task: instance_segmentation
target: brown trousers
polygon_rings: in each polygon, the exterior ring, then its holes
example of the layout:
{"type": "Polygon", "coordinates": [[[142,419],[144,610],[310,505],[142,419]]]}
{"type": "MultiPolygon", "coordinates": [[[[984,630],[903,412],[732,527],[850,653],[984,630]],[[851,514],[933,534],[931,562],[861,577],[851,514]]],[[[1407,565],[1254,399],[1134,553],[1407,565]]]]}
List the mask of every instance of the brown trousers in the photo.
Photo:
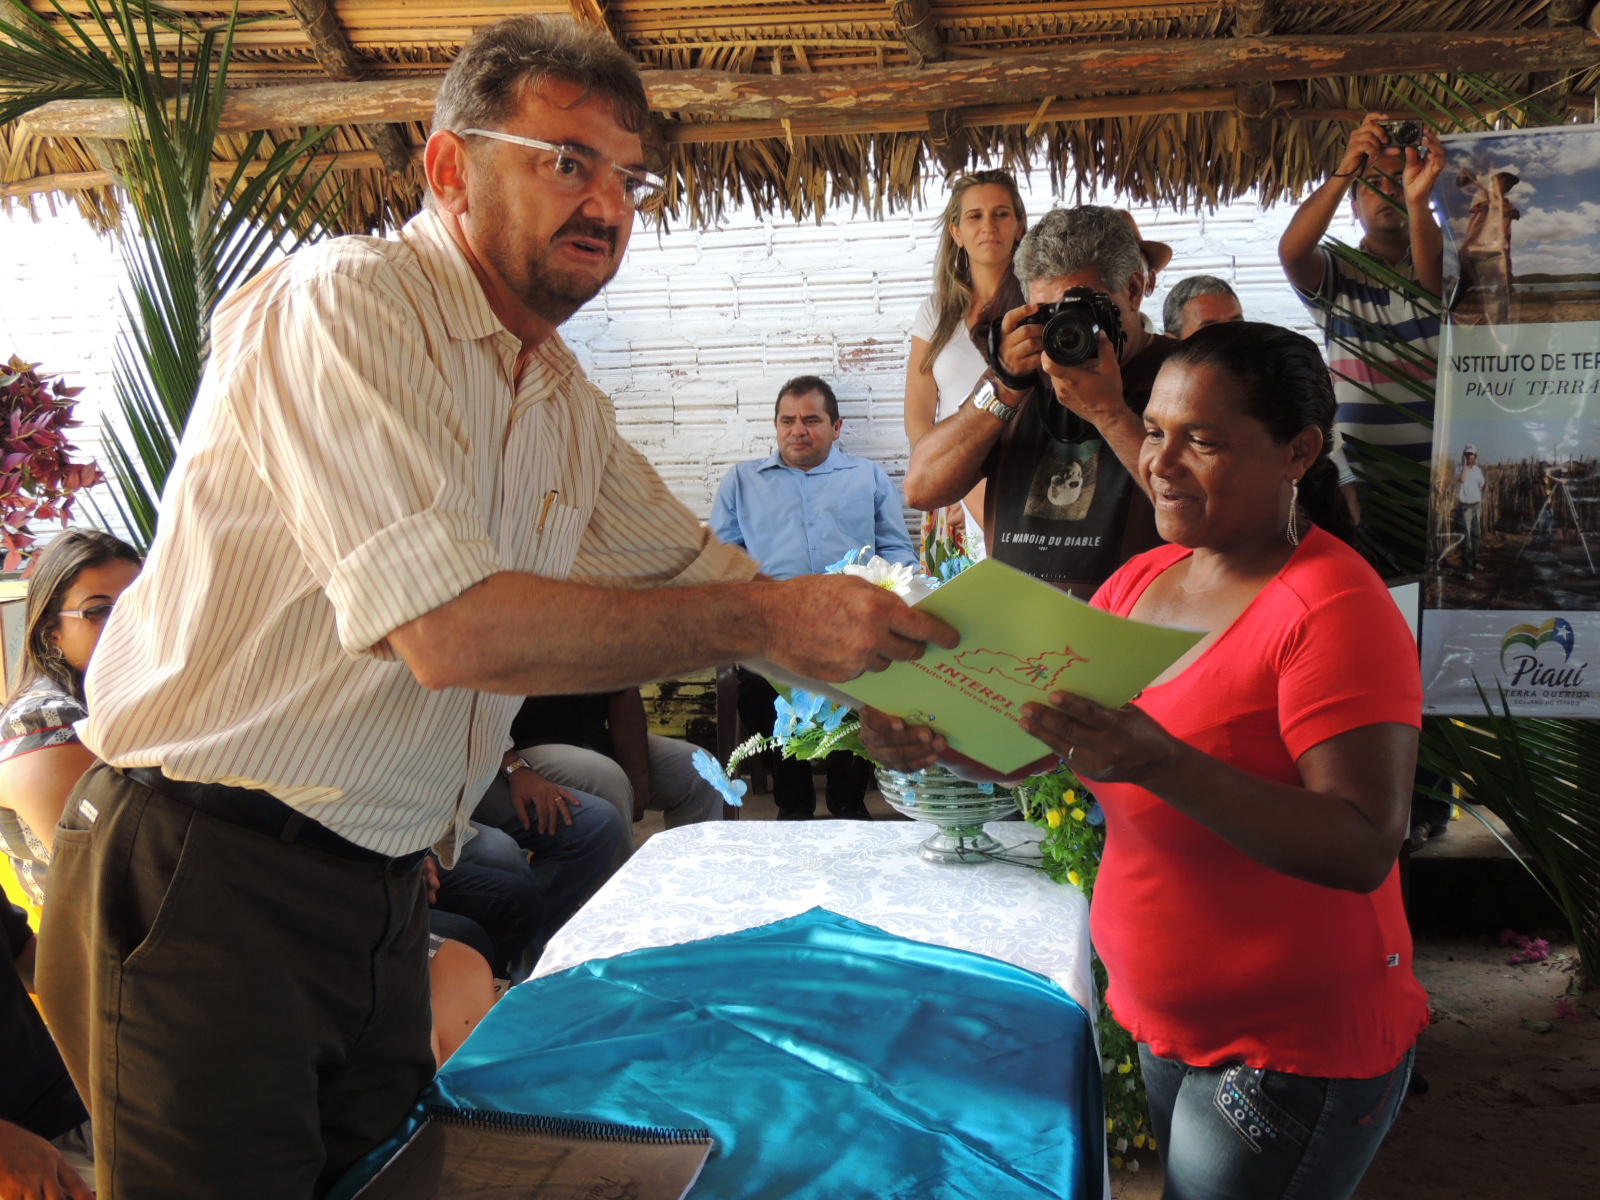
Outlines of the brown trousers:
{"type": "Polygon", "coordinates": [[[55,841],[36,977],[45,1014],[94,1123],[98,1194],[102,1200],[296,1200],[323,1195],[350,1165],[393,1132],[432,1075],[426,906],[419,872],[357,862],[286,843],[194,810],[97,765],[73,788],[55,841]]]}

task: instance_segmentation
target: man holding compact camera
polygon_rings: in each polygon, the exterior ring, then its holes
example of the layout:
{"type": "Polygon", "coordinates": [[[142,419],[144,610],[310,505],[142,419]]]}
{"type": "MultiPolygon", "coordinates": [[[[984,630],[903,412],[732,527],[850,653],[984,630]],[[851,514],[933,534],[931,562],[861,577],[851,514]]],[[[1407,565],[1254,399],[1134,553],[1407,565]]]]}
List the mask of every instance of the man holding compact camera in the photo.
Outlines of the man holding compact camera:
{"type": "MultiPolygon", "coordinates": [[[[1419,462],[1430,460],[1431,428],[1405,418],[1393,405],[1431,422],[1433,399],[1418,395],[1408,381],[1431,378],[1414,367],[1415,355],[1394,344],[1401,341],[1428,357],[1437,356],[1440,323],[1437,312],[1425,311],[1408,291],[1340,259],[1321,241],[1347,193],[1363,233],[1359,248],[1429,293],[1441,292],[1443,236],[1429,204],[1432,188],[1445,163],[1438,136],[1420,122],[1374,112],[1355,130],[1335,171],[1303,203],[1280,239],[1279,254],[1283,270],[1323,332],[1338,403],[1337,425],[1357,477],[1371,478],[1379,466],[1361,443],[1382,447],[1419,462]]],[[[1358,512],[1354,483],[1344,480],[1353,512],[1358,512]]]]}
{"type": "Polygon", "coordinates": [[[984,528],[991,556],[1085,599],[1129,557],[1160,544],[1152,508],[1134,474],[1144,433],[1141,417],[1157,372],[1177,341],[1145,330],[1138,311],[1145,294],[1145,263],[1138,240],[1125,217],[1112,207],[1083,206],[1052,211],[1027,232],[1012,263],[1030,302],[1007,313],[991,333],[990,370],[961,408],[918,440],[904,481],[908,503],[927,512],[964,496],[980,480],[987,481],[984,528]]]}

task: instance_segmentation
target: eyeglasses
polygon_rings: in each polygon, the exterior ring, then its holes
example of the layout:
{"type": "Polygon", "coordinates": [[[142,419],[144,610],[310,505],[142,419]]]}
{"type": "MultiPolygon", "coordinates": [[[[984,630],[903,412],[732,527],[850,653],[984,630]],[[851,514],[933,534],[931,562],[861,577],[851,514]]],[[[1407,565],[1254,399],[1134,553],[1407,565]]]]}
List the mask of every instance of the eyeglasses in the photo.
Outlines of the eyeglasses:
{"type": "Polygon", "coordinates": [[[115,600],[75,610],[62,610],[59,615],[80,619],[97,626],[103,625],[109,618],[115,606],[115,600]]]}
{"type": "Polygon", "coordinates": [[[593,191],[600,181],[609,179],[612,173],[621,180],[623,200],[629,209],[638,209],[664,194],[666,181],[652,172],[624,167],[610,159],[586,148],[564,146],[504,132],[477,128],[461,130],[461,136],[477,136],[524,146],[544,152],[551,157],[541,163],[542,171],[555,188],[570,195],[593,191]]]}

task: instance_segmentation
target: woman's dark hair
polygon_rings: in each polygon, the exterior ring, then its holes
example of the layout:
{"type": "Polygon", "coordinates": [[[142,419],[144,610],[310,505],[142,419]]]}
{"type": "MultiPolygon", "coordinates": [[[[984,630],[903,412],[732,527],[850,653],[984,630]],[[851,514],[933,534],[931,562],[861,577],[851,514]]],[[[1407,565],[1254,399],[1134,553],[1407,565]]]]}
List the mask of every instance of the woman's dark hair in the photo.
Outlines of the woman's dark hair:
{"type": "Polygon", "coordinates": [[[1335,441],[1333,428],[1336,406],[1331,376],[1318,346],[1304,335],[1276,325],[1252,322],[1228,322],[1199,329],[1168,356],[1164,365],[1206,366],[1238,384],[1234,396],[1242,411],[1265,426],[1275,443],[1286,444],[1309,425],[1323,433],[1323,451],[1300,482],[1299,499],[1312,521],[1344,541],[1353,542],[1356,531],[1338,481],[1338,469],[1329,457],[1335,441]]]}
{"type": "Polygon", "coordinates": [[[83,696],[83,677],[63,657],[51,638],[58,629],[65,596],[83,570],[102,567],[118,560],[140,565],[142,558],[134,548],[112,534],[92,529],[71,529],[58,534],[36,558],[29,579],[25,615],[25,633],[23,649],[8,698],[12,700],[40,680],[50,680],[81,700],[83,696]]]}

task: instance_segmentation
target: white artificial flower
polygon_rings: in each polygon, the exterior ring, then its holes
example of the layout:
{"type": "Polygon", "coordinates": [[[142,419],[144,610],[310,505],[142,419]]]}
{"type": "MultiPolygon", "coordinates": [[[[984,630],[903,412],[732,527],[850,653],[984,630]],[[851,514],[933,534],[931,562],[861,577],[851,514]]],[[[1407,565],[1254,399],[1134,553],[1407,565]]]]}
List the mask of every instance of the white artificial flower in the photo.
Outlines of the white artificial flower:
{"type": "Polygon", "coordinates": [[[891,591],[905,599],[909,595],[914,575],[914,569],[908,565],[891,563],[880,556],[875,555],[863,565],[850,565],[842,567],[842,573],[864,579],[868,582],[891,591]]]}

